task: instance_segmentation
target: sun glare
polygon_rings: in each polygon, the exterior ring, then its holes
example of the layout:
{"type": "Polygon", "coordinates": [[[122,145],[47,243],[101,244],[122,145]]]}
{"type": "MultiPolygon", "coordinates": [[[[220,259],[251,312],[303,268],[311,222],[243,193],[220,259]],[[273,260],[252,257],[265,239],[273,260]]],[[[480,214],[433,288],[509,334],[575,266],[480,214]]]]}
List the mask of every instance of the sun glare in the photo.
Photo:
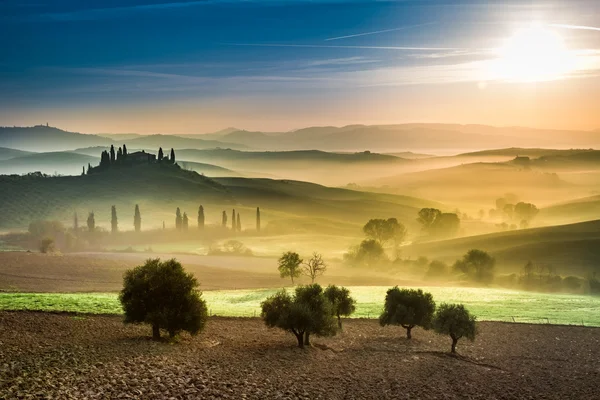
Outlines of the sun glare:
{"type": "Polygon", "coordinates": [[[533,24],[529,27],[521,29],[505,42],[503,47],[499,51],[499,58],[495,66],[496,74],[502,79],[510,81],[527,82],[532,82],[559,79],[567,74],[573,67],[571,57],[565,45],[562,37],[554,31],[545,28],[539,24],[533,24]]]}

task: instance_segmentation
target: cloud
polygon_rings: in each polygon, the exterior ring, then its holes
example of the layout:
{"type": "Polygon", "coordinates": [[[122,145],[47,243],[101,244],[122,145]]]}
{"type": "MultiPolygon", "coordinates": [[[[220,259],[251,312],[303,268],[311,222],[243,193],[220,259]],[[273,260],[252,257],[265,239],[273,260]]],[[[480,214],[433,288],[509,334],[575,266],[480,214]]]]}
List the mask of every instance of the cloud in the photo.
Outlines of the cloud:
{"type": "Polygon", "coordinates": [[[388,50],[411,51],[433,51],[456,50],[469,50],[469,49],[454,47],[416,47],[394,46],[376,46],[344,45],[322,45],[300,44],[280,44],[258,43],[223,43],[223,45],[236,46],[271,47],[309,48],[337,48],[341,49],[345,48],[350,49],[365,49],[388,50]]]}
{"type": "Polygon", "coordinates": [[[377,34],[390,32],[404,30],[419,27],[430,25],[434,24],[434,22],[429,22],[431,23],[427,23],[407,26],[396,28],[367,32],[354,34],[343,36],[329,38],[324,41],[329,41],[345,39],[357,37],[377,34]]]}
{"type": "Polygon", "coordinates": [[[600,27],[596,27],[584,26],[577,25],[559,24],[550,24],[550,26],[560,28],[578,30],[585,30],[600,31],[600,27]]]}

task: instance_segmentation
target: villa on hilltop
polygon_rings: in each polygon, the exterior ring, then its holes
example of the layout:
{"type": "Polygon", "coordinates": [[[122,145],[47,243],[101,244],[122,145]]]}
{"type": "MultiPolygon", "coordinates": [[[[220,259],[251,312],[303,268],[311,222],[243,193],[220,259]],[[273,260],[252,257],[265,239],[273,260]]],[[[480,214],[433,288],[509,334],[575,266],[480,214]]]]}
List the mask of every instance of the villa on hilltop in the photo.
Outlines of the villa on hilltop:
{"type": "Polygon", "coordinates": [[[119,147],[116,152],[113,145],[111,145],[110,149],[102,151],[99,166],[92,167],[89,163],[86,172],[84,166],[83,174],[87,174],[99,172],[115,167],[130,166],[148,164],[175,164],[175,154],[174,149],[171,149],[170,156],[165,156],[161,147],[159,148],[158,155],[146,152],[144,150],[128,153],[126,145],[119,147]]]}

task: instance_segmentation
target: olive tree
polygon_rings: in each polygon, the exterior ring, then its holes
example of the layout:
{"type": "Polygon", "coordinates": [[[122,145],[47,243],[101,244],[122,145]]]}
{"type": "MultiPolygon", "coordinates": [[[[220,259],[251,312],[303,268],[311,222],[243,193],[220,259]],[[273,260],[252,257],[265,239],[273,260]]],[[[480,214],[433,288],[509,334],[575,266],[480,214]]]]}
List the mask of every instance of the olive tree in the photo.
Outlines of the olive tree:
{"type": "Polygon", "coordinates": [[[331,304],[324,294],[320,285],[314,284],[305,286],[298,286],[293,297],[285,289],[278,292],[261,303],[261,316],[268,327],[276,327],[294,334],[298,342],[298,347],[302,348],[306,345],[310,345],[310,335],[325,336],[332,336],[336,334],[336,325],[333,317],[331,304]]]}
{"type": "Polygon", "coordinates": [[[411,331],[415,326],[419,326],[426,330],[431,327],[431,322],[435,309],[435,303],[431,294],[423,292],[422,290],[406,289],[399,289],[397,286],[387,291],[384,306],[384,310],[379,318],[380,326],[393,325],[399,325],[406,329],[407,339],[412,339],[411,331]]]}
{"type": "Polygon", "coordinates": [[[342,327],[341,316],[349,316],[354,313],[356,308],[355,306],[356,302],[354,298],[351,297],[348,289],[344,287],[338,287],[334,285],[330,285],[325,289],[324,294],[332,305],[332,311],[338,322],[338,327],[341,331],[342,327]]]}
{"type": "Polygon", "coordinates": [[[124,286],[120,294],[119,298],[124,310],[125,318],[124,323],[144,323],[152,325],[153,340],[160,340],[160,330],[165,329],[172,338],[181,331],[186,331],[193,335],[202,331],[205,326],[208,315],[206,303],[201,297],[201,292],[197,290],[198,282],[192,274],[186,273],[181,264],[174,259],[162,262],[159,258],[147,260],[145,264],[127,271],[124,276],[124,286]]]}
{"type": "Polygon", "coordinates": [[[441,334],[448,335],[452,338],[451,352],[456,354],[456,347],[458,340],[464,337],[472,341],[474,340],[477,333],[476,321],[476,317],[470,314],[468,310],[461,304],[444,304],[439,306],[434,316],[432,324],[435,332],[441,334]]]}
{"type": "Polygon", "coordinates": [[[293,285],[294,283],[294,278],[299,277],[302,271],[301,266],[303,261],[298,254],[294,252],[288,251],[281,256],[278,261],[278,269],[280,273],[281,278],[290,277],[293,285]]]}
{"type": "Polygon", "coordinates": [[[363,232],[367,237],[378,241],[382,246],[390,240],[394,240],[397,244],[403,241],[406,235],[407,231],[404,225],[398,222],[396,218],[390,218],[388,219],[372,219],[368,221],[363,228],[363,232]]]}

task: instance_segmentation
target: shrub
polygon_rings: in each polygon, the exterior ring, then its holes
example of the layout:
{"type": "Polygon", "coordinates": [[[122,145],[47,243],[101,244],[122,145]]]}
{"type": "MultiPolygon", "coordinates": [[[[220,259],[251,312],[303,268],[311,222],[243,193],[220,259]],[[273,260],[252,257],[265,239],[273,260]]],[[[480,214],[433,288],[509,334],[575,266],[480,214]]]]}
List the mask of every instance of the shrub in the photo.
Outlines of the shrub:
{"type": "Polygon", "coordinates": [[[45,238],[41,240],[40,245],[40,252],[45,254],[46,253],[51,253],[55,251],[55,243],[54,239],[50,238],[45,238]]]}
{"type": "Polygon", "coordinates": [[[424,329],[429,329],[435,308],[435,303],[430,293],[425,293],[421,290],[407,289],[399,289],[397,286],[387,291],[384,306],[384,310],[379,319],[381,326],[392,325],[399,325],[406,329],[407,335],[407,339],[411,339],[411,329],[418,325],[424,329]]]}
{"type": "Polygon", "coordinates": [[[302,348],[310,343],[310,335],[314,334],[318,336],[333,336],[336,332],[336,325],[333,317],[332,306],[323,293],[321,286],[317,284],[305,286],[298,286],[293,297],[284,290],[278,292],[261,303],[261,316],[268,327],[276,327],[294,334],[298,342],[298,347],[302,348]]]}
{"type": "Polygon", "coordinates": [[[205,326],[208,315],[206,303],[201,297],[201,293],[197,290],[198,282],[192,275],[185,272],[181,264],[174,259],[163,262],[158,259],[148,259],[145,264],[127,271],[124,276],[124,286],[119,297],[125,313],[125,323],[144,323],[152,325],[153,339],[160,340],[160,330],[165,329],[172,338],[181,331],[186,331],[193,335],[202,331],[205,326]]]}
{"type": "Polygon", "coordinates": [[[436,260],[434,260],[429,263],[429,266],[425,275],[425,278],[430,279],[437,279],[447,277],[449,269],[446,263],[436,260]]]}
{"type": "Polygon", "coordinates": [[[337,317],[338,323],[338,328],[342,330],[341,316],[349,316],[354,313],[356,308],[355,306],[356,302],[354,298],[351,297],[348,289],[344,287],[338,287],[334,285],[329,285],[324,292],[325,297],[329,300],[332,305],[332,313],[337,317]]]}
{"type": "Polygon", "coordinates": [[[461,304],[441,304],[438,308],[433,319],[433,328],[435,332],[441,334],[448,335],[452,338],[451,352],[456,354],[456,345],[459,339],[465,337],[473,342],[477,333],[476,324],[476,317],[470,314],[468,310],[461,304]]]}
{"type": "Polygon", "coordinates": [[[462,259],[457,261],[453,267],[455,271],[463,273],[465,277],[473,281],[481,283],[488,284],[492,282],[494,278],[495,259],[486,252],[481,250],[473,249],[465,254],[462,259]]]}
{"type": "Polygon", "coordinates": [[[387,257],[381,244],[377,241],[373,239],[362,240],[359,246],[352,248],[349,252],[344,255],[344,258],[347,262],[360,265],[373,266],[387,260],[387,257]]]}

